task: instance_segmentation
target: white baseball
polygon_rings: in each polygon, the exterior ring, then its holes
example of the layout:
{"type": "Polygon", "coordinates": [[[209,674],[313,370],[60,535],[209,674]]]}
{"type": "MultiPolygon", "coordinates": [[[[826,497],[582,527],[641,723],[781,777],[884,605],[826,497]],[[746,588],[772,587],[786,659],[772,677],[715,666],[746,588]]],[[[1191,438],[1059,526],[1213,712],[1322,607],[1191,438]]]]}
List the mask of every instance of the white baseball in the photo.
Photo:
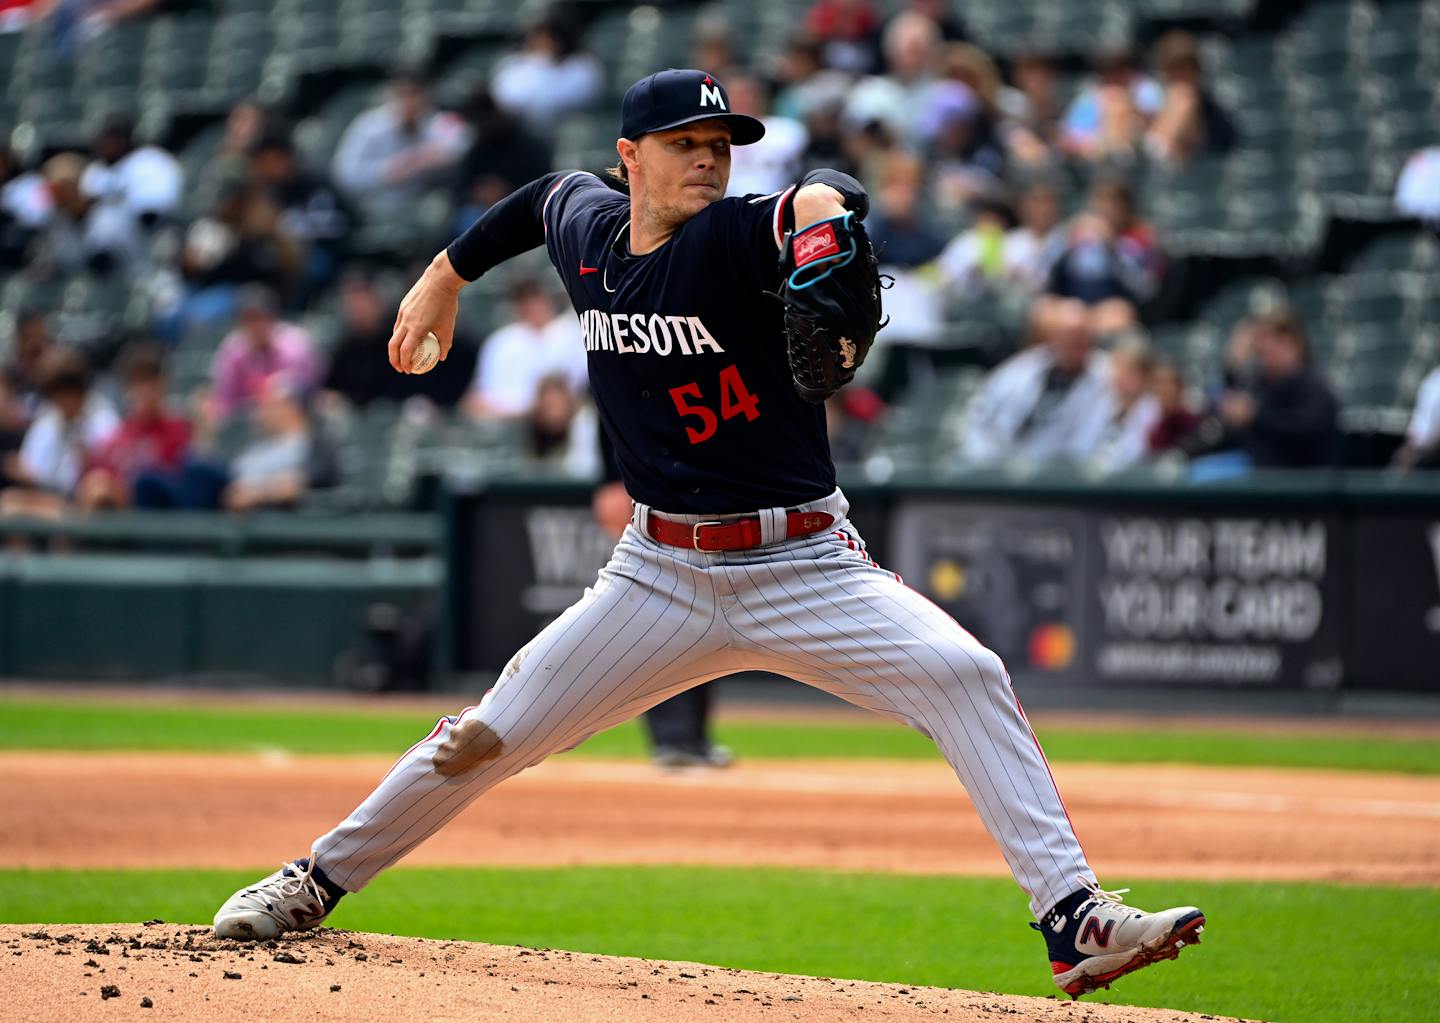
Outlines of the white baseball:
{"type": "Polygon", "coordinates": [[[441,348],[439,340],[433,332],[429,332],[423,338],[412,354],[411,369],[411,374],[423,374],[428,372],[438,364],[441,348]]]}

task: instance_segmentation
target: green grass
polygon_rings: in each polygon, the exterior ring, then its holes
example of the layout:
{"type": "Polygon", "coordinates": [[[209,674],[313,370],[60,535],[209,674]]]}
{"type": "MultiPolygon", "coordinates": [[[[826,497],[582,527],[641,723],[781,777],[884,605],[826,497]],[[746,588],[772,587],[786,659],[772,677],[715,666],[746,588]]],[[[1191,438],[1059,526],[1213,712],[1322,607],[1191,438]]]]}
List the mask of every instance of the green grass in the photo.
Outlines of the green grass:
{"type": "MultiPolygon", "coordinates": [[[[155,703],[48,701],[25,698],[0,698],[0,749],[235,751],[278,749],[305,754],[398,754],[432,728],[435,718],[411,711],[374,712],[283,708],[254,709],[155,703]]],[[[1137,728],[1042,727],[1039,734],[1050,760],[1062,762],[1175,763],[1368,770],[1440,774],[1440,740],[1292,734],[1272,735],[1241,731],[1199,730],[1155,731],[1137,728]]],[[[919,759],[937,757],[933,745],[915,733],[877,718],[853,723],[787,721],[722,721],[716,736],[746,758],[866,758],[919,759]]],[[[633,722],[590,739],[578,755],[631,758],[645,756],[645,742],[639,725],[633,722]]]]}
{"type": "MultiPolygon", "coordinates": [[[[401,869],[386,874],[364,893],[343,902],[332,923],[350,929],[705,962],[741,968],[1042,995],[1052,994],[1042,942],[1026,925],[1028,916],[1014,884],[1003,880],[844,874],[808,871],[641,867],[544,870],[488,869],[401,869]]],[[[1183,900],[1205,907],[1209,921],[1202,946],[1127,979],[1098,1000],[1308,1023],[1432,1021],[1440,970],[1422,927],[1440,916],[1440,891],[1432,889],[1360,888],[1314,884],[1145,882],[1129,898],[1148,907],[1183,900]]],[[[122,922],[157,917],[179,922],[206,923],[220,900],[257,873],[225,871],[40,871],[0,870],[0,922],[122,922]]]]}

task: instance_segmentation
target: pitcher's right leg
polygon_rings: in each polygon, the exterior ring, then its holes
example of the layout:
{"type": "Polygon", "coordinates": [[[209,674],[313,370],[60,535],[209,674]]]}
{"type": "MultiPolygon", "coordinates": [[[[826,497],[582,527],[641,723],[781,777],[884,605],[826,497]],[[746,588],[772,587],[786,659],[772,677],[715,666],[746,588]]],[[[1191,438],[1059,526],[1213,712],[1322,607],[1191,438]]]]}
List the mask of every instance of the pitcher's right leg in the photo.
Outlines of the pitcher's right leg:
{"type": "Polygon", "coordinates": [[[352,815],[313,844],[312,858],[235,895],[216,918],[217,934],[225,917],[231,936],[252,937],[315,926],[327,915],[334,896],[358,890],[454,817],[470,802],[502,780],[600,731],[637,715],[668,696],[731,670],[719,655],[725,636],[710,581],[683,561],[634,541],[631,527],[594,587],[521,650],[478,705],[440,721],[428,736],[408,750],[352,815]],[[260,933],[246,934],[240,924],[258,927],[260,933]],[[313,882],[318,867],[323,888],[313,882]]]}

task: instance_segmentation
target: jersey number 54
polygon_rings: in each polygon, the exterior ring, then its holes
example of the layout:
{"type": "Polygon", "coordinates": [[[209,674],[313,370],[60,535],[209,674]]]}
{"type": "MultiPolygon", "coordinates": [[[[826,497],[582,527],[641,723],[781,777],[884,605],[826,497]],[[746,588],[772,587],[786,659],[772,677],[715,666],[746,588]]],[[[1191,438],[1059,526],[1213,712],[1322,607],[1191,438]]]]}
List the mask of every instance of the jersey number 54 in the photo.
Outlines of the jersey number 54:
{"type": "Polygon", "coordinates": [[[699,444],[709,439],[716,433],[720,419],[728,420],[743,415],[748,422],[759,418],[758,398],[747,389],[734,364],[719,371],[719,418],[707,405],[691,403],[690,399],[704,401],[699,382],[693,382],[670,389],[669,393],[680,415],[684,417],[699,417],[700,429],[687,425],[685,429],[691,444],[699,444]]]}

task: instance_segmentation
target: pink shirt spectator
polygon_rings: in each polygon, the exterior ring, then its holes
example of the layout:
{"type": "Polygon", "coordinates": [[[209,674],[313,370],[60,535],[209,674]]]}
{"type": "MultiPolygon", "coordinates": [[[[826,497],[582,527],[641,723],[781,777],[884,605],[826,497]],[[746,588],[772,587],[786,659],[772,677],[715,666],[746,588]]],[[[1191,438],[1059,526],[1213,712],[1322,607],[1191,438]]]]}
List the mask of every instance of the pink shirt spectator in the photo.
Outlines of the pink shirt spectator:
{"type": "Polygon", "coordinates": [[[255,345],[246,329],[238,328],[227,335],[216,353],[213,368],[214,393],[219,413],[228,416],[253,405],[267,378],[281,373],[305,391],[316,385],[320,374],[320,362],[308,333],[293,324],[275,321],[269,332],[269,344],[262,348],[255,345]]]}

